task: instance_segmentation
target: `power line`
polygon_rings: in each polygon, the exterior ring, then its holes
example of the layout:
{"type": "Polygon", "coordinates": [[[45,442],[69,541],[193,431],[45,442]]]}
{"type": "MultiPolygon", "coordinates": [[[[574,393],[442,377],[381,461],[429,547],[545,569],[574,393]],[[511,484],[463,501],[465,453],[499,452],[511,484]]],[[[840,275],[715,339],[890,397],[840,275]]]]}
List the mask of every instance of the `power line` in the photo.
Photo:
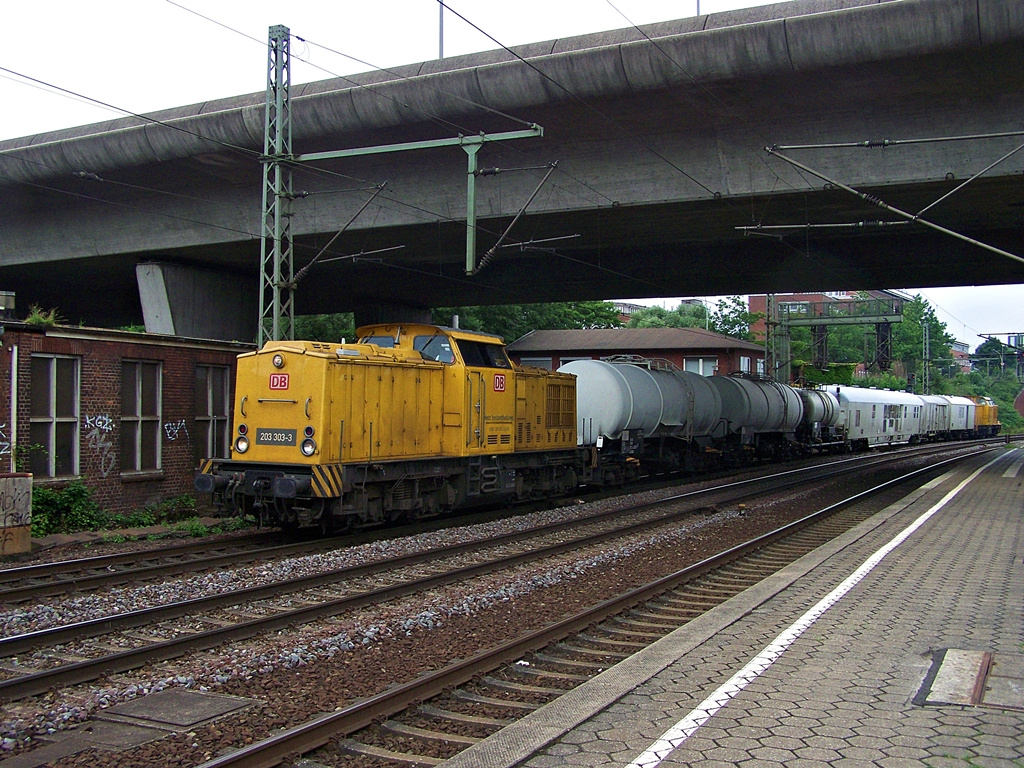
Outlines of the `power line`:
{"type": "Polygon", "coordinates": [[[577,102],[610,124],[626,136],[695,184],[713,196],[720,197],[720,193],[717,193],[660,153],[650,145],[589,103],[510,48],[506,46],[481,28],[453,9],[442,0],[436,0],[439,4],[516,58],[543,78],[577,102]]]}

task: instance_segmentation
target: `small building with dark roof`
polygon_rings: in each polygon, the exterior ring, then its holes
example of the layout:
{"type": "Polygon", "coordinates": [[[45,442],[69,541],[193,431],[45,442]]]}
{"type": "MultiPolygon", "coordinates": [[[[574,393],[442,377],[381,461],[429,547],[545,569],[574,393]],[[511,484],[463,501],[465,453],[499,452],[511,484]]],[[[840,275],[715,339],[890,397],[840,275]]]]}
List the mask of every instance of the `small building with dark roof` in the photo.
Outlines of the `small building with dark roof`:
{"type": "Polygon", "coordinates": [[[672,328],[589,329],[579,330],[539,330],[531,332],[507,346],[508,353],[515,362],[554,370],[564,363],[581,359],[599,359],[616,355],[638,355],[643,357],[665,359],[682,369],[708,376],[716,374],[725,375],[736,372],[763,373],[764,348],[760,345],[699,328],[672,328]]]}

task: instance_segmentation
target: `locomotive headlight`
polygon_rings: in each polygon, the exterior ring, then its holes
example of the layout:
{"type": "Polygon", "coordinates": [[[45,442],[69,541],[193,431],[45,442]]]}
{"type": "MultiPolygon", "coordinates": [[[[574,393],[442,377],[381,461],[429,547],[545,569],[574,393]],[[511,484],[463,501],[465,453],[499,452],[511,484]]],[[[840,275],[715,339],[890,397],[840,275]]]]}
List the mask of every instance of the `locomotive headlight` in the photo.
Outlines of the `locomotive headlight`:
{"type": "Polygon", "coordinates": [[[284,367],[284,360],[283,355],[278,353],[273,355],[272,359],[272,363],[274,367],[279,369],[284,367]]]}
{"type": "Polygon", "coordinates": [[[310,438],[305,438],[301,444],[300,449],[304,456],[309,457],[313,456],[316,451],[316,442],[310,438]]]}
{"type": "Polygon", "coordinates": [[[235,445],[235,451],[239,453],[245,453],[249,448],[250,443],[248,437],[241,435],[236,438],[235,445]]]}

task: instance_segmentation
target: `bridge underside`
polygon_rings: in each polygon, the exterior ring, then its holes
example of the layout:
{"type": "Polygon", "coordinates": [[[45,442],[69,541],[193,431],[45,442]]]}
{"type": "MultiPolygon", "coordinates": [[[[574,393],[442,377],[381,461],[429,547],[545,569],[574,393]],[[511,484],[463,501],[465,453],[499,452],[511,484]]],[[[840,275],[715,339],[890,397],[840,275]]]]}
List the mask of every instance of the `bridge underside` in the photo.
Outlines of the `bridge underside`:
{"type": "MultiPolygon", "coordinates": [[[[669,23],[655,48],[628,29],[571,42],[565,54],[533,53],[531,61],[587,98],[571,99],[501,52],[436,63],[437,75],[414,72],[361,91],[342,81],[308,85],[294,104],[296,152],[312,152],[521,128],[520,124],[448,97],[460,87],[479,101],[544,126],[545,136],[481,149],[480,167],[531,168],[478,182],[478,258],[497,241],[553,160],[559,168],[507,239],[533,245],[504,249],[474,277],[465,275],[466,154],[459,148],[355,158],[295,170],[295,189],[313,193],[294,202],[295,269],[312,259],[360,208],[373,185],[389,179],[388,191],[362,214],[296,288],[297,314],[351,311],[375,306],[415,308],[615,298],[1024,283],[1024,264],[916,223],[877,227],[869,222],[899,218],[766,154],[764,145],[960,136],[1019,131],[1024,110],[1024,11],[1016,0],[912,0],[877,5],[856,0],[814,0],[748,10],[759,18],[724,18],[720,27],[691,33],[684,25],[718,17],[669,23]],[[425,104],[434,121],[413,110],[394,116],[392,104],[425,104]],[[803,224],[852,226],[773,229],[803,224]]],[[[233,151],[166,128],[127,121],[0,145],[0,289],[16,291],[22,315],[30,302],[58,310],[68,321],[112,325],[143,322],[136,267],[147,262],[174,265],[153,284],[191,286],[251,315],[260,282],[260,93],[162,116],[251,151],[233,151]],[[82,180],[78,172],[96,173],[104,183],[82,180]]],[[[1024,135],[994,139],[921,143],[888,148],[795,150],[786,153],[833,178],[914,214],[1022,143],[1024,135]]],[[[927,213],[932,222],[1019,256],[1024,255],[1024,152],[1019,152],[927,213]]]]}
{"type": "MultiPolygon", "coordinates": [[[[1019,283],[1024,280],[1021,263],[917,224],[837,230],[807,229],[799,224],[873,221],[882,212],[837,189],[769,197],[609,208],[524,217],[510,242],[569,238],[501,250],[489,265],[472,278],[464,273],[464,224],[444,223],[359,231],[344,235],[331,246],[330,254],[356,254],[401,246],[399,250],[317,264],[298,290],[297,313],[312,314],[346,311],[376,303],[417,307],[503,304],[617,298],[1019,283]],[[770,226],[799,225],[791,230],[738,231],[737,227],[751,226],[766,211],[774,211],[770,226]]],[[[68,321],[107,324],[138,322],[142,316],[135,265],[149,260],[232,275],[238,301],[250,309],[259,283],[259,243],[251,241],[204,248],[51,262],[45,271],[33,264],[3,268],[4,283],[44,307],[57,306],[68,321]]],[[[1020,226],[1003,226],[1024,212],[1024,186],[1017,177],[992,181],[978,180],[943,207],[942,223],[965,234],[1014,253],[1023,251],[1020,226]],[[977,227],[980,210],[990,211],[988,226],[977,227]],[[995,199],[1005,211],[992,210],[995,199]]],[[[917,211],[959,183],[951,181],[913,187],[866,190],[904,209],[917,211]]],[[[330,235],[299,237],[297,268],[321,249],[330,235]]],[[[481,220],[483,230],[500,233],[510,219],[481,220]]]]}

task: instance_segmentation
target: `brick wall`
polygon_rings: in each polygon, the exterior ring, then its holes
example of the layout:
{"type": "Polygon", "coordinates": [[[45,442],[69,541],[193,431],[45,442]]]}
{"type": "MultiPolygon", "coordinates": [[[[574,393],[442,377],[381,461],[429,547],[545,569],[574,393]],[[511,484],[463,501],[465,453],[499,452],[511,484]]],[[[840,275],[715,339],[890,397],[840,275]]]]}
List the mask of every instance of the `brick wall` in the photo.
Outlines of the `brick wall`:
{"type": "MultiPolygon", "coordinates": [[[[24,324],[6,322],[0,346],[0,471],[25,466],[31,439],[32,388],[31,359],[33,353],[67,355],[79,358],[78,449],[79,470],[77,477],[92,489],[94,500],[111,513],[125,513],[192,491],[193,472],[206,447],[199,444],[196,422],[196,366],[201,364],[229,366],[232,398],[235,356],[252,348],[243,344],[201,341],[146,334],[79,328],[38,329],[24,324]],[[161,362],[160,470],[138,472],[121,471],[122,360],[161,362]],[[16,350],[18,374],[16,419],[11,411],[11,375],[16,350]]],[[[34,478],[35,483],[59,486],[76,478],[67,476],[54,478],[34,478]]]]}

